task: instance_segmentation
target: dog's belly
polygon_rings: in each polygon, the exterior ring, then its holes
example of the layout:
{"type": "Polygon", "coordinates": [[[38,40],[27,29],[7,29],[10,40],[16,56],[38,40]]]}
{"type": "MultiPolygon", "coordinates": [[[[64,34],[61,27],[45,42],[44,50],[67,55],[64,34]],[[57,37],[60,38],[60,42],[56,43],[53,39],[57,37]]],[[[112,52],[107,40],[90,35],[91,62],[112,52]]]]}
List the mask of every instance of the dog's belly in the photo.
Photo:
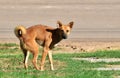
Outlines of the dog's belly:
{"type": "Polygon", "coordinates": [[[44,45],[44,41],[38,40],[36,40],[37,43],[42,46],[44,45]]]}

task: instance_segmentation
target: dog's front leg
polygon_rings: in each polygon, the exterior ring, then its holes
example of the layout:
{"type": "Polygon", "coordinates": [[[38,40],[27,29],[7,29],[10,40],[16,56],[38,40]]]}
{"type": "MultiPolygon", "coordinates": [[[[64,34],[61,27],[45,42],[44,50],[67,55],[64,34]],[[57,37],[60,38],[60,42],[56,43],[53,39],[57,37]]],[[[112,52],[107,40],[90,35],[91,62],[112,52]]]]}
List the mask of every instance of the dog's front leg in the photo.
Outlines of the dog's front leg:
{"type": "Polygon", "coordinates": [[[44,65],[46,57],[48,52],[48,48],[44,47],[44,50],[42,56],[41,63],[41,67],[40,68],[42,72],[44,69],[44,65]]]}
{"type": "Polygon", "coordinates": [[[43,52],[41,62],[41,68],[40,66],[42,72],[44,70],[44,66],[45,60],[49,50],[49,47],[52,41],[53,40],[49,37],[45,42],[44,49],[43,47],[43,52]]]}
{"type": "Polygon", "coordinates": [[[52,51],[48,51],[49,60],[51,65],[51,70],[54,70],[53,63],[52,55],[52,51]]]}

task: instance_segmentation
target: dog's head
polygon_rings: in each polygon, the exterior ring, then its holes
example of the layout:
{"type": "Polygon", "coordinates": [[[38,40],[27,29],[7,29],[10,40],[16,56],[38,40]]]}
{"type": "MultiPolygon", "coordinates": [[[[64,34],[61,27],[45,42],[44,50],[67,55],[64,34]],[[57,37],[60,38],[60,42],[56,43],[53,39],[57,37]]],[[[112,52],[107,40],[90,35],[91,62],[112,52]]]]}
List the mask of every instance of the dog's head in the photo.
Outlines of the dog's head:
{"type": "Polygon", "coordinates": [[[60,34],[63,39],[67,39],[68,35],[69,35],[74,23],[75,22],[70,22],[70,23],[66,25],[62,24],[59,20],[57,23],[58,25],[59,30],[60,28],[60,34]]]}

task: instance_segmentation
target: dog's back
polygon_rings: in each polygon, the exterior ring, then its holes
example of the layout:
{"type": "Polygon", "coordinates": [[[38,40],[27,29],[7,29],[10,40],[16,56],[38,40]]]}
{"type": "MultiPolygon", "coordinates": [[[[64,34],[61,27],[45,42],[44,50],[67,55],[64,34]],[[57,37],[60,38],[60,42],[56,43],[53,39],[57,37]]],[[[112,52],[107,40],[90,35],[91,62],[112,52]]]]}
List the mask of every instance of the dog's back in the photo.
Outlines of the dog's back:
{"type": "Polygon", "coordinates": [[[51,33],[47,31],[48,29],[51,30],[55,29],[49,26],[41,25],[34,25],[36,26],[32,26],[26,29],[24,26],[20,26],[16,27],[15,32],[15,33],[18,38],[22,37],[22,39],[26,40],[24,41],[31,39],[37,39],[42,41],[45,40],[46,35],[42,35],[45,34],[49,34],[51,33]]]}

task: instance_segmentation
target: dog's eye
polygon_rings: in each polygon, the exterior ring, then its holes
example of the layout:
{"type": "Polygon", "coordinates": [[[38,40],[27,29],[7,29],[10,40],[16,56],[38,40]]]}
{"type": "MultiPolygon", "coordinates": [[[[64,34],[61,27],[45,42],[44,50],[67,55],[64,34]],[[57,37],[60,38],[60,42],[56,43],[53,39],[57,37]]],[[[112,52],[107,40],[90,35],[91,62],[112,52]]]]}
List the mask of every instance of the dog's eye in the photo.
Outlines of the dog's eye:
{"type": "Polygon", "coordinates": [[[69,30],[66,30],[66,32],[69,32],[69,30]]]}

